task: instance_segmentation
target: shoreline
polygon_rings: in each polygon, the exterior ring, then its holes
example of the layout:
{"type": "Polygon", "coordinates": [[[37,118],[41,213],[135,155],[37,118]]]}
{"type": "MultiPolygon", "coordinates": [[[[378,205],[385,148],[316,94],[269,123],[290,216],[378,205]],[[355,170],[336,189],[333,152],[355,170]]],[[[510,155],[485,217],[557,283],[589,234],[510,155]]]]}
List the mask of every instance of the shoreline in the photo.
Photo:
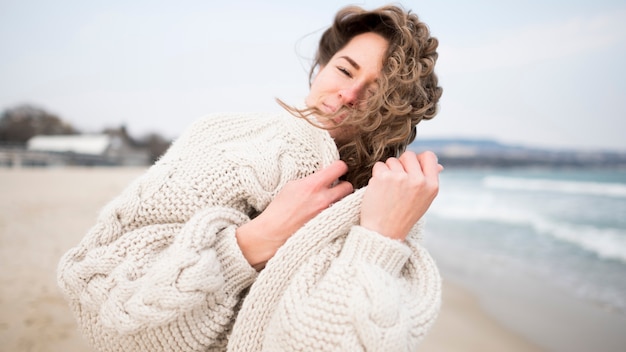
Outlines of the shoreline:
{"type": "Polygon", "coordinates": [[[419,349],[423,351],[448,351],[471,352],[523,352],[544,351],[540,346],[508,327],[484,309],[477,295],[461,283],[447,279],[443,276],[443,299],[441,311],[432,329],[426,336],[419,349]]]}
{"type": "MultiPolygon", "coordinates": [[[[0,169],[0,235],[0,342],[3,351],[89,351],[88,347],[80,335],[66,302],[56,285],[56,267],[60,256],[77,243],[94,223],[101,208],[146,170],[145,168],[94,168],[0,169]]],[[[456,280],[443,266],[444,287],[442,312],[420,348],[425,351],[460,351],[467,352],[512,351],[542,351],[534,343],[492,316],[488,309],[483,308],[481,295],[472,292],[471,286],[456,280]]]]}
{"type": "Polygon", "coordinates": [[[437,262],[443,276],[453,283],[466,289],[470,295],[474,296],[482,310],[505,328],[544,351],[585,352],[589,351],[606,352],[622,352],[626,343],[626,315],[616,311],[610,311],[593,302],[581,299],[529,272],[525,272],[501,262],[491,262],[475,258],[465,257],[457,251],[464,250],[432,239],[426,246],[437,262]],[[472,263],[462,265],[463,260],[472,263]]]}

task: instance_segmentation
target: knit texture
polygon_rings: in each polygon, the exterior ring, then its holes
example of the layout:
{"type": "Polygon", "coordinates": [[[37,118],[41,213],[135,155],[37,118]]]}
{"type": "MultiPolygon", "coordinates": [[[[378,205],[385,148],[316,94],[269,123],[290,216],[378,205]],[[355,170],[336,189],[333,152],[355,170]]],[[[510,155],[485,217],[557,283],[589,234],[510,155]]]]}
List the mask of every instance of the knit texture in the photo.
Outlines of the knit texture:
{"type": "Polygon", "coordinates": [[[371,350],[412,350],[436,317],[440,303],[440,280],[435,264],[419,244],[419,227],[414,228],[405,244],[391,240],[357,226],[363,189],[341,200],[308,223],[288,240],[259,274],[247,263],[236,242],[235,229],[264,209],[288,181],[304,177],[338,159],[336,147],[327,132],[286,114],[215,114],[200,120],[182,135],[159,161],[103,209],[96,224],[79,244],[62,256],[58,269],[58,282],[68,300],[82,332],[97,351],[214,351],[371,350]]]}
{"type": "Polygon", "coordinates": [[[414,351],[434,322],[441,304],[441,280],[436,265],[425,249],[420,245],[421,223],[413,227],[404,243],[384,237],[357,225],[361,200],[365,189],[360,189],[332,206],[310,221],[287,241],[268,263],[251,288],[238,315],[228,346],[228,351],[414,351]]]}

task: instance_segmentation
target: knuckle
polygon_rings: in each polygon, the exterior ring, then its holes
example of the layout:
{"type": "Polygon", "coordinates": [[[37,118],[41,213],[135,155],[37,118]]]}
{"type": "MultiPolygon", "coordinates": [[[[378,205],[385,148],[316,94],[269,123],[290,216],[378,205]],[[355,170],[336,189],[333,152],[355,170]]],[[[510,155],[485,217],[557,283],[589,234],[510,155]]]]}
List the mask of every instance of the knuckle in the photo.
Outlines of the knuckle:
{"type": "Polygon", "coordinates": [[[410,179],[409,187],[410,187],[416,191],[420,192],[424,192],[428,194],[436,194],[439,188],[439,184],[438,180],[431,180],[427,178],[421,177],[415,177],[410,179]]]}
{"type": "Polygon", "coordinates": [[[416,158],[416,153],[412,151],[408,150],[403,153],[402,154],[400,157],[401,160],[407,159],[416,158]]]}
{"type": "Polygon", "coordinates": [[[434,152],[433,152],[429,150],[425,151],[422,154],[422,155],[427,157],[431,157],[435,155],[434,152]]]}

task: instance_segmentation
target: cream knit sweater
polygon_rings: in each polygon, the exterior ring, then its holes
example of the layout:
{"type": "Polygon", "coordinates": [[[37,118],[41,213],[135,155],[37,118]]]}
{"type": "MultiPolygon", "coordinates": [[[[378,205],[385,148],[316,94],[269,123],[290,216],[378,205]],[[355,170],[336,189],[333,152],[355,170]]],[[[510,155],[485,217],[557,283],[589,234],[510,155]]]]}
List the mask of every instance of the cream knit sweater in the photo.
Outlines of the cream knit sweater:
{"type": "Polygon", "coordinates": [[[62,257],[58,270],[58,281],[69,302],[83,333],[97,351],[413,351],[437,316],[441,297],[440,278],[434,262],[419,242],[418,225],[413,229],[405,243],[391,240],[358,226],[360,203],[364,189],[358,190],[319,214],[291,237],[259,274],[246,262],[235,240],[235,229],[263,210],[288,181],[306,176],[328,165],[338,157],[335,145],[329,134],[287,114],[216,114],[200,120],[179,138],[159,161],[102,210],[96,224],[79,244],[62,257]]]}

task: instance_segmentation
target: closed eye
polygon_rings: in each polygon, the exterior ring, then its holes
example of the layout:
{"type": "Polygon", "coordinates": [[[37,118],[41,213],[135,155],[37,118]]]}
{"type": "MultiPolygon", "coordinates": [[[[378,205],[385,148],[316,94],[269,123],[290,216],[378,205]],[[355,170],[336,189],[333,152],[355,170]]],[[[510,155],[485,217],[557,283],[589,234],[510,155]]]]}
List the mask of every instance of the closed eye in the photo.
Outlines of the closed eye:
{"type": "Polygon", "coordinates": [[[352,75],[350,71],[343,67],[339,66],[337,66],[337,69],[346,76],[350,78],[352,78],[352,75]]]}

